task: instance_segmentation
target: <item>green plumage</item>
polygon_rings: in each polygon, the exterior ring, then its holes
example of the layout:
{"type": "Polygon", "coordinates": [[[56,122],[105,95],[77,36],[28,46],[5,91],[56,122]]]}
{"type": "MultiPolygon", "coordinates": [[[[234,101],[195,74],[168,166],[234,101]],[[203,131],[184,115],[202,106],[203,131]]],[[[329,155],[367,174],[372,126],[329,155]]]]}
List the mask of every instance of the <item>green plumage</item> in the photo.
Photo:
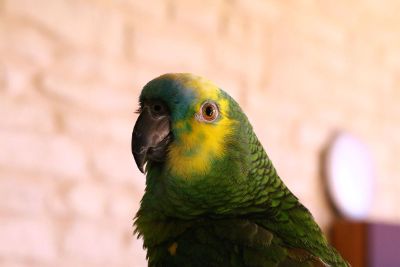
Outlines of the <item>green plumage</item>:
{"type": "MultiPolygon", "coordinates": [[[[147,161],[146,191],[135,220],[136,233],[143,238],[147,254],[149,266],[312,266],[348,266],[335,249],[330,246],[310,213],[287,188],[281,180],[259,141],[246,117],[237,103],[222,90],[218,90],[218,98],[212,101],[228,100],[229,106],[226,112],[219,114],[234,122],[230,134],[224,138],[224,155],[216,157],[210,155],[208,172],[195,172],[187,177],[181,177],[173,172],[168,164],[169,150],[164,161],[147,161]]],[[[167,106],[171,121],[172,143],[179,139],[179,133],[174,127],[176,120],[188,120],[194,116],[192,109],[194,103],[201,98],[202,82],[198,77],[187,74],[175,74],[160,77],[150,82],[143,90],[140,99],[141,105],[149,101],[160,101],[167,106]],[[190,80],[197,80],[190,84],[191,88],[185,88],[190,80]]],[[[212,123],[219,124],[219,119],[212,123]]]]}

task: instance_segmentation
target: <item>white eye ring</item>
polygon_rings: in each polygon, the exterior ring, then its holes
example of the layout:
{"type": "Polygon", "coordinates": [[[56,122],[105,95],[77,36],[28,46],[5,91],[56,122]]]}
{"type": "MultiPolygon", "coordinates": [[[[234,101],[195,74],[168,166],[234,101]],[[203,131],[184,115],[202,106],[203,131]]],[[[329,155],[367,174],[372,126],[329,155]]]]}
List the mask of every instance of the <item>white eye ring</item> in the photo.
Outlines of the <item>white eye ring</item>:
{"type": "Polygon", "coordinates": [[[207,101],[203,103],[200,109],[199,113],[196,114],[196,118],[200,121],[209,122],[207,123],[214,122],[219,116],[219,111],[218,107],[215,102],[209,101],[207,101]]]}

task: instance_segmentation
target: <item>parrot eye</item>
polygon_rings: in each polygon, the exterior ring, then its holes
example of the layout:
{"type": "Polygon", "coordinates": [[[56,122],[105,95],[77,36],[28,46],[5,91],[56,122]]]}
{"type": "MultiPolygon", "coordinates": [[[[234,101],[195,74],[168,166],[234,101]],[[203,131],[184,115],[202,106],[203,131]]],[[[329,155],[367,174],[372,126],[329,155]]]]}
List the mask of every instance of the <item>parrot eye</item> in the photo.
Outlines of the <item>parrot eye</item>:
{"type": "Polygon", "coordinates": [[[218,108],[216,104],[212,102],[206,102],[202,105],[201,110],[201,115],[203,119],[204,120],[208,122],[212,122],[218,117],[219,113],[218,108]]]}

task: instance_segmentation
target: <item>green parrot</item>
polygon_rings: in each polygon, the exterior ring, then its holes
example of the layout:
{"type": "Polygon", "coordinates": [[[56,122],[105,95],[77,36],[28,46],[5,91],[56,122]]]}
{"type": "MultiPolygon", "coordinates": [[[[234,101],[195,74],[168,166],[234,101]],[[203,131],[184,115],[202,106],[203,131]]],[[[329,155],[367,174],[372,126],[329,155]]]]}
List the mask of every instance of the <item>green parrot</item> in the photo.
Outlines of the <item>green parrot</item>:
{"type": "Polygon", "coordinates": [[[139,99],[140,105],[138,118],[133,130],[131,148],[137,166],[146,176],[146,189],[134,222],[135,233],[142,238],[147,252],[148,266],[284,266],[349,266],[334,248],[330,246],[310,213],[287,188],[280,178],[254,132],[247,118],[235,100],[213,83],[205,78],[186,73],[174,73],[163,75],[149,82],[144,86],[139,99]]]}

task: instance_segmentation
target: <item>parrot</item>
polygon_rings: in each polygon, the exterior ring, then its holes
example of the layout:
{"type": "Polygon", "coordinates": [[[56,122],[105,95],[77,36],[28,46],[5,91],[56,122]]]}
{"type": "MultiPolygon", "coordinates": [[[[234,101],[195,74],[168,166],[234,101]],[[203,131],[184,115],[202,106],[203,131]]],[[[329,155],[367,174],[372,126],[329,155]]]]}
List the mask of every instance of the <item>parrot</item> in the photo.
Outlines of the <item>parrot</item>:
{"type": "Polygon", "coordinates": [[[148,266],[152,267],[199,266],[223,267],[316,266],[350,266],[329,243],[309,211],[287,187],[281,179],[252,128],[251,124],[239,105],[230,95],[206,78],[188,73],[167,73],[152,80],[143,87],[139,97],[138,117],[132,131],[131,148],[134,160],[139,170],[146,175],[145,191],[134,219],[134,234],[143,240],[148,266]]]}

